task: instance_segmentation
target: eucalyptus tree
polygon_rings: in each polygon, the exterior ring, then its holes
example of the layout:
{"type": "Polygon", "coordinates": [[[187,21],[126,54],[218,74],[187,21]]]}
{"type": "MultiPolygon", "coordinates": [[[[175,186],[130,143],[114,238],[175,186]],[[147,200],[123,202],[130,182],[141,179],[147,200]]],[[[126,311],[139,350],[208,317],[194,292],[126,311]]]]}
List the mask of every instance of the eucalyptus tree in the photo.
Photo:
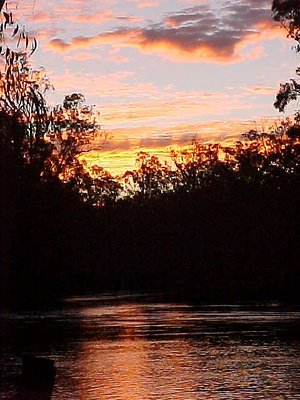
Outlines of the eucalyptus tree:
{"type": "MultiPolygon", "coordinates": [[[[296,43],[295,47],[296,52],[300,52],[300,4],[298,0],[273,0],[272,6],[273,18],[276,22],[277,20],[287,32],[287,37],[293,39],[296,43]]],[[[296,70],[296,77],[287,82],[281,84],[274,105],[281,112],[285,110],[289,102],[297,99],[300,94],[300,82],[299,84],[300,71],[299,66],[296,70]]],[[[298,125],[300,122],[300,114],[298,109],[295,115],[295,120],[298,125]]],[[[293,133],[295,133],[295,129],[293,129],[293,133]]],[[[298,131],[298,137],[300,132],[298,131]]]]}
{"type": "Polygon", "coordinates": [[[30,56],[37,50],[37,39],[29,37],[24,27],[15,21],[11,12],[3,11],[0,26],[0,58],[2,58],[2,68],[0,72],[0,103],[1,157],[11,160],[15,160],[18,170],[19,177],[26,177],[35,182],[52,177],[59,178],[68,170],[70,175],[74,171],[73,164],[78,163],[77,156],[88,149],[92,139],[100,133],[100,126],[98,122],[98,115],[92,107],[86,105],[84,96],[80,93],[74,93],[65,97],[63,104],[52,107],[48,106],[46,99],[46,93],[53,88],[43,68],[33,69],[30,62],[30,56]]]}
{"type": "Polygon", "coordinates": [[[140,151],[137,155],[136,163],[137,169],[132,171],[128,171],[123,175],[126,193],[130,196],[135,196],[143,200],[159,196],[163,193],[172,190],[172,173],[170,165],[166,162],[164,163],[159,160],[157,156],[152,155],[148,152],[140,151]]]}

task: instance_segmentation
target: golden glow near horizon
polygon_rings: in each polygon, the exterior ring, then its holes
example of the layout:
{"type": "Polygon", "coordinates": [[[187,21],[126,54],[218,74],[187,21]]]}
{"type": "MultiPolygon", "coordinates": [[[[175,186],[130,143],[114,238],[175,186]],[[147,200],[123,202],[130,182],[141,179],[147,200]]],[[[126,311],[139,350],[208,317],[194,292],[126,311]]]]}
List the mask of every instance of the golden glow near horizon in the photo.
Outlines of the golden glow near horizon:
{"type": "MultiPolygon", "coordinates": [[[[273,105],[279,82],[290,80],[297,65],[297,58],[291,48],[292,42],[285,38],[286,33],[272,20],[269,0],[204,0],[200,1],[188,0],[117,0],[113,1],[57,0],[38,0],[33,4],[31,0],[19,2],[7,2],[18,20],[28,27],[30,33],[38,38],[39,46],[33,57],[33,67],[44,66],[55,88],[48,100],[52,103],[61,102],[66,94],[77,92],[85,94],[88,104],[94,104],[101,114],[102,129],[113,136],[100,150],[83,155],[89,165],[93,163],[108,169],[111,173],[119,175],[135,167],[135,157],[140,149],[165,158],[170,147],[190,143],[194,136],[203,141],[232,141],[248,129],[252,128],[267,116],[277,118],[273,105]]],[[[292,104],[288,113],[294,112],[292,104]]]]}
{"type": "Polygon", "coordinates": [[[86,161],[88,167],[98,165],[109,171],[113,176],[122,176],[127,170],[133,170],[137,168],[136,161],[137,155],[140,150],[156,156],[163,162],[170,162],[170,150],[184,147],[190,145],[194,139],[204,143],[216,142],[225,145],[233,145],[235,141],[240,139],[242,134],[247,132],[252,129],[266,132],[280,123],[280,118],[270,118],[257,121],[216,121],[208,123],[203,123],[187,125],[182,125],[171,128],[164,128],[146,127],[141,131],[145,134],[142,136],[139,128],[133,129],[117,129],[110,132],[111,138],[103,142],[102,148],[85,153],[80,157],[86,161]]]}

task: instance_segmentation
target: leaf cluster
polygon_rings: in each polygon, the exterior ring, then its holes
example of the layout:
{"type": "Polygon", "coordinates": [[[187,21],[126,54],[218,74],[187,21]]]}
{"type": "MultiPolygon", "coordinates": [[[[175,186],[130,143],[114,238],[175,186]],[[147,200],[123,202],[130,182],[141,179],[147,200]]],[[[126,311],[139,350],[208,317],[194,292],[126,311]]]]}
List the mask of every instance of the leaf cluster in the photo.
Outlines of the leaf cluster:
{"type": "MultiPolygon", "coordinates": [[[[296,52],[300,52],[300,5],[298,0],[273,0],[272,6],[273,18],[274,20],[279,22],[285,28],[287,32],[287,37],[292,39],[296,41],[296,45],[295,48],[296,52]]],[[[280,84],[280,88],[275,100],[274,107],[277,108],[280,112],[284,112],[289,102],[297,100],[300,93],[300,85],[298,81],[300,74],[300,68],[297,68],[296,71],[297,79],[292,79],[288,82],[280,84]]]]}

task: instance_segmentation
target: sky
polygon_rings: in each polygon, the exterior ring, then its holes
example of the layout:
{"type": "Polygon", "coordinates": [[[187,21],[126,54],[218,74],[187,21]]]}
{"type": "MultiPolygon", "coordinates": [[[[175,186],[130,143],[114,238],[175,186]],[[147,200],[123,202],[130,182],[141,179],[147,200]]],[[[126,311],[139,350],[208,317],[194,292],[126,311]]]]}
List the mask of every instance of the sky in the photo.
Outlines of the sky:
{"type": "MultiPolygon", "coordinates": [[[[25,24],[29,32],[37,38],[39,46],[32,59],[34,68],[44,66],[55,90],[49,97],[50,102],[61,102],[66,94],[80,92],[84,94],[88,104],[92,104],[100,111],[102,130],[110,136],[101,150],[94,151],[86,156],[89,163],[102,165],[116,175],[135,167],[135,158],[138,151],[143,150],[164,157],[171,146],[188,144],[195,137],[202,141],[233,141],[250,128],[263,128],[279,115],[273,105],[279,82],[286,81],[292,77],[297,66],[297,54],[292,49],[293,43],[285,37],[287,32],[271,19],[270,0],[54,0],[25,0],[16,2],[10,1],[9,6],[20,22],[25,24]]],[[[294,103],[287,112],[292,113],[296,107],[294,103]]]]}

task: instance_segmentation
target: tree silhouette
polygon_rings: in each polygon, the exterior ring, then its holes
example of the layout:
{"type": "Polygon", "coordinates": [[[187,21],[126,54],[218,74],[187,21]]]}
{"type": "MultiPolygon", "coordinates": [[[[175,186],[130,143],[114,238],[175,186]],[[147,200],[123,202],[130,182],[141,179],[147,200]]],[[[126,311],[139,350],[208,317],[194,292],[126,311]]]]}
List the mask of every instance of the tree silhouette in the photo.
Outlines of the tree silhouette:
{"type": "Polygon", "coordinates": [[[117,180],[112,177],[112,175],[103,168],[95,165],[90,168],[87,167],[87,163],[84,161],[80,162],[77,160],[72,163],[72,168],[69,167],[62,175],[62,179],[65,179],[67,187],[77,194],[78,198],[80,198],[87,204],[97,208],[114,204],[117,200],[120,194],[121,189],[121,185],[117,180]]]}
{"type": "MultiPolygon", "coordinates": [[[[289,37],[295,39],[300,45],[300,11],[299,4],[298,0],[273,0],[272,7],[273,17],[275,21],[279,21],[282,25],[287,31],[289,37]]],[[[298,46],[296,51],[299,51],[300,49],[298,46]]]]}
{"type": "Polygon", "coordinates": [[[79,93],[74,93],[65,97],[63,104],[52,107],[47,105],[45,95],[52,87],[44,69],[33,70],[30,64],[30,55],[37,49],[37,43],[35,39],[29,39],[24,29],[14,21],[11,13],[3,12],[4,18],[0,27],[2,31],[16,39],[14,49],[4,46],[5,40],[0,48],[0,52],[5,61],[4,69],[0,74],[0,109],[2,117],[1,156],[5,158],[6,162],[2,162],[3,168],[10,163],[15,163],[15,172],[19,178],[37,183],[43,180],[59,179],[63,175],[65,179],[70,171],[74,170],[73,166],[78,164],[77,156],[88,149],[95,136],[100,134],[100,126],[98,120],[98,114],[90,107],[85,104],[84,96],[79,93]]]}
{"type": "MultiPolygon", "coordinates": [[[[300,6],[298,0],[273,0],[272,7],[273,16],[274,20],[280,22],[287,32],[287,37],[296,41],[295,51],[300,52],[300,6]]],[[[296,68],[296,78],[284,83],[280,83],[280,88],[275,101],[274,105],[280,112],[284,112],[289,102],[297,100],[300,94],[300,85],[299,81],[300,73],[300,68],[296,68]]],[[[295,123],[291,128],[289,132],[290,136],[295,138],[300,136],[300,113],[298,110],[295,114],[295,123]]]]}
{"type": "Polygon", "coordinates": [[[64,180],[68,180],[69,175],[71,177],[74,172],[73,166],[78,164],[78,156],[84,152],[89,151],[92,143],[95,138],[101,135],[100,130],[100,126],[98,120],[98,113],[95,113],[92,107],[86,105],[85,100],[83,95],[79,93],[74,93],[65,97],[63,105],[59,105],[49,110],[48,117],[49,126],[46,139],[51,145],[52,150],[51,155],[46,161],[46,173],[58,179],[61,175],[64,180]]]}
{"type": "Polygon", "coordinates": [[[161,163],[157,156],[151,156],[148,152],[140,151],[137,156],[136,163],[139,169],[132,171],[128,171],[124,174],[124,178],[126,191],[130,196],[134,195],[142,199],[148,199],[152,197],[155,197],[171,189],[172,187],[172,182],[170,182],[171,168],[167,163],[161,163]]]}
{"type": "Polygon", "coordinates": [[[194,138],[192,143],[184,149],[177,150],[171,149],[170,156],[176,168],[176,177],[174,185],[176,190],[183,190],[187,192],[193,192],[198,190],[207,184],[212,176],[212,172],[220,162],[219,156],[221,149],[221,145],[212,143],[210,144],[203,144],[194,138]]]}
{"type": "MultiPolygon", "coordinates": [[[[22,281],[30,286],[30,279],[39,274],[41,260],[34,265],[34,260],[38,260],[41,245],[34,236],[42,236],[47,241],[46,226],[52,225],[46,219],[55,212],[60,212],[58,204],[74,203],[73,208],[81,201],[85,201],[86,189],[89,188],[89,203],[96,205],[107,201],[107,196],[102,193],[98,200],[91,200],[91,186],[95,194],[100,192],[100,185],[107,186],[108,177],[103,178],[103,171],[100,179],[93,178],[92,184],[87,172],[83,172],[83,167],[78,158],[80,154],[89,150],[95,137],[101,136],[98,114],[94,111],[93,107],[87,106],[83,94],[74,93],[65,97],[63,104],[51,107],[47,104],[46,94],[52,87],[44,69],[32,69],[29,58],[38,47],[35,38],[28,37],[24,27],[14,21],[13,15],[6,10],[1,14],[0,29],[0,57],[2,61],[0,73],[0,172],[1,194],[0,200],[1,238],[1,255],[0,280],[4,291],[13,291],[12,281],[18,282],[18,290],[22,290],[22,281]],[[82,191],[79,176],[88,176],[88,184],[82,191]],[[17,275],[17,280],[13,279],[17,275]]],[[[60,233],[49,228],[48,239],[51,235],[51,230],[59,237],[60,233]]]]}

